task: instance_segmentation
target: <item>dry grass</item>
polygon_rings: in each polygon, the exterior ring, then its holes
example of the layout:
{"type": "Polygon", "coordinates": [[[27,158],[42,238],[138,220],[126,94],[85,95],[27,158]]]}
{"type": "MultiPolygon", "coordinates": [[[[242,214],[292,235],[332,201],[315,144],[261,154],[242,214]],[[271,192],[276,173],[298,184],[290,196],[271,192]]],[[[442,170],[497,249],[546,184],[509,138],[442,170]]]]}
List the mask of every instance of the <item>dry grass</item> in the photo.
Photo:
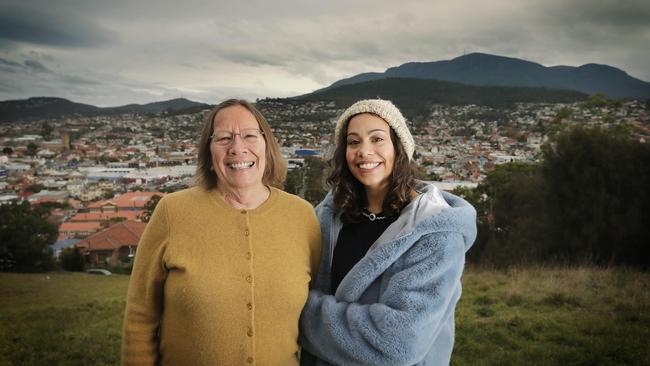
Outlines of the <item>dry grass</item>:
{"type": "Polygon", "coordinates": [[[456,365],[650,365],[650,353],[645,345],[650,334],[650,274],[628,269],[597,269],[585,267],[574,268],[516,268],[506,271],[497,271],[469,268],[463,277],[464,293],[458,306],[457,319],[457,338],[453,361],[456,365]]]}
{"type": "Polygon", "coordinates": [[[119,365],[119,348],[123,313],[129,276],[120,275],[102,276],[75,273],[23,274],[0,273],[0,365],[119,365]]]}

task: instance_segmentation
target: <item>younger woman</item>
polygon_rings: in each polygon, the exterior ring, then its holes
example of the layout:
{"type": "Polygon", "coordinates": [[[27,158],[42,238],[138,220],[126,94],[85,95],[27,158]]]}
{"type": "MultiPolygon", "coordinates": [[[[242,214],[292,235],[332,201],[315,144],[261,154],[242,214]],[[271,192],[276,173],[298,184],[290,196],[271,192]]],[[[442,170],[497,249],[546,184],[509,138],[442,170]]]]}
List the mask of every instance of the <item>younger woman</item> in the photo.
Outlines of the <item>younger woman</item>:
{"type": "Polygon", "coordinates": [[[454,339],[454,312],[461,293],[461,279],[466,253],[476,237],[475,209],[461,198],[439,190],[433,185],[415,180],[410,164],[415,146],[403,116],[391,102],[383,100],[362,100],[349,107],[339,119],[335,131],[336,148],[331,163],[333,170],[327,181],[333,188],[317,208],[323,239],[323,250],[318,275],[301,316],[302,365],[449,365],[454,339]]]}

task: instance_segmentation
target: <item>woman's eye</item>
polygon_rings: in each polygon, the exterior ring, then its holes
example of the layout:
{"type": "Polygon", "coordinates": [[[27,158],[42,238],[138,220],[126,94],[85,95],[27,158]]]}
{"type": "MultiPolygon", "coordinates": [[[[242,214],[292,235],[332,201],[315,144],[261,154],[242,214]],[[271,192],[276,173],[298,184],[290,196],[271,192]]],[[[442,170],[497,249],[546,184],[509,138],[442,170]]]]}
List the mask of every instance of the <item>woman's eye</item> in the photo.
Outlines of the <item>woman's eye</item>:
{"type": "Polygon", "coordinates": [[[384,139],[380,137],[374,137],[370,140],[373,142],[379,142],[384,141],[384,139]]]}
{"type": "Polygon", "coordinates": [[[360,143],[356,140],[348,140],[347,144],[350,145],[354,145],[360,143]]]}

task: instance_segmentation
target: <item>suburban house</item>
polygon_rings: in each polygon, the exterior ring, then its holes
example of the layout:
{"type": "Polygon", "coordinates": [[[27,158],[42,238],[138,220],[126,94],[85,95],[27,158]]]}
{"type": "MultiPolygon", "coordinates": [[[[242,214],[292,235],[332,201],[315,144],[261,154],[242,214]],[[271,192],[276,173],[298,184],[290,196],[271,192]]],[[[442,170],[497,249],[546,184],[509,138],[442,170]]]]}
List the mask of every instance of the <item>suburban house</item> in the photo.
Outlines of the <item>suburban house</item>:
{"type": "Polygon", "coordinates": [[[129,220],[134,221],[139,219],[139,215],[142,213],[147,202],[155,195],[163,196],[165,194],[158,192],[129,192],[109,200],[105,200],[91,203],[87,208],[89,212],[78,213],[72,217],[67,221],[62,223],[59,228],[59,239],[80,238],[84,238],[99,231],[108,226],[120,220],[129,220]]]}
{"type": "Polygon", "coordinates": [[[94,233],[101,229],[101,222],[67,222],[63,222],[59,227],[59,239],[80,238],[85,237],[94,233]]]}
{"type": "Polygon", "coordinates": [[[122,218],[126,220],[136,220],[141,212],[137,211],[122,211],[118,212],[108,211],[103,212],[98,212],[78,213],[70,218],[69,222],[98,222],[109,221],[112,219],[118,219],[122,218]]]}
{"type": "Polygon", "coordinates": [[[111,226],[86,238],[75,244],[86,258],[86,262],[88,266],[102,268],[118,266],[122,262],[126,262],[133,257],[139,240],[147,224],[133,220],[127,220],[111,226]]]}
{"type": "Polygon", "coordinates": [[[88,205],[88,208],[91,213],[96,212],[112,212],[133,211],[140,212],[148,201],[155,195],[164,196],[164,193],[158,192],[128,192],[113,198],[109,200],[105,200],[94,202],[88,205]]]}

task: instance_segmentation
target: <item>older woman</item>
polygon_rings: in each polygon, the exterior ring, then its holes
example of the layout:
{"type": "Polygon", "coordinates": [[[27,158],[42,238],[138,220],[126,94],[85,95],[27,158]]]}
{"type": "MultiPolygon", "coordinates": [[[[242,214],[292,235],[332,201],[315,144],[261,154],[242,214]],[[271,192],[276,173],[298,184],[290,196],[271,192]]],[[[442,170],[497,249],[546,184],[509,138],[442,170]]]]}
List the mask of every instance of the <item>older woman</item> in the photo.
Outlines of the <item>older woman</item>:
{"type": "Polygon", "coordinates": [[[320,229],[312,207],[306,201],[280,190],[286,174],[286,168],[277,143],[266,120],[254,106],[244,100],[227,100],[216,107],[206,120],[200,140],[197,174],[198,186],[165,196],[159,203],[139,243],[128,292],[122,346],[123,365],[246,365],[297,365],[298,319],[307,296],[309,282],[318,265],[320,254],[320,229]]]}
{"type": "Polygon", "coordinates": [[[349,107],[339,119],[335,132],[336,148],[331,163],[333,170],[327,181],[334,187],[317,209],[323,235],[323,252],[320,271],[301,318],[301,338],[304,349],[302,363],[306,365],[449,365],[454,339],[454,310],[461,293],[460,279],[464,265],[465,253],[472,244],[476,236],[475,211],[465,200],[439,190],[433,185],[415,180],[410,163],[416,146],[401,113],[391,102],[382,100],[362,100],[349,107]]]}

